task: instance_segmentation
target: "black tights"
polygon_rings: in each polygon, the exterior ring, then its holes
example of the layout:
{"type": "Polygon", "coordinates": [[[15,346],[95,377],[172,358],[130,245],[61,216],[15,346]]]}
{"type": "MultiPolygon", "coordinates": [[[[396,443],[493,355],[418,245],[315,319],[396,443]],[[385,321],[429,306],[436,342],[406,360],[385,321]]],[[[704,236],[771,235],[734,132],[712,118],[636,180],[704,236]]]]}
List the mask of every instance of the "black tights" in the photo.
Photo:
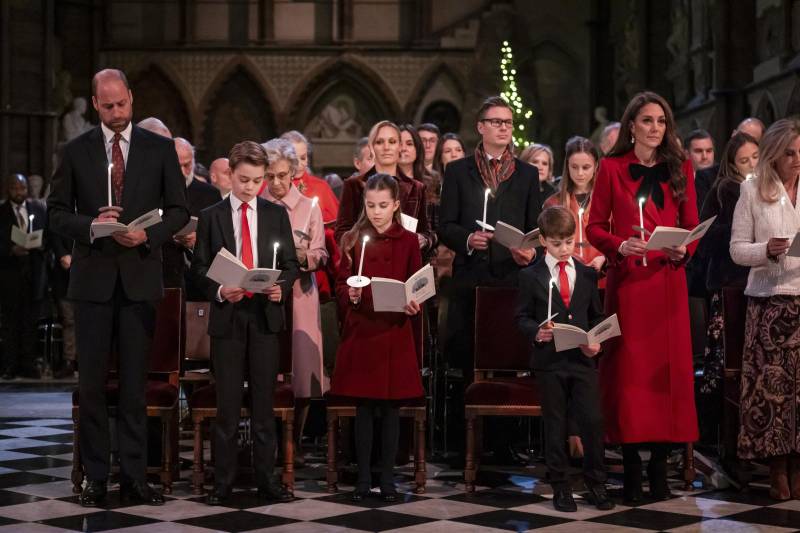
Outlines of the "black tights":
{"type": "Polygon", "coordinates": [[[382,490],[394,488],[393,470],[398,449],[399,435],[399,407],[389,400],[363,400],[357,407],[356,411],[355,430],[358,473],[357,490],[368,490],[371,486],[371,457],[373,434],[373,418],[377,415],[382,418],[381,431],[381,467],[380,486],[382,490]]]}
{"type": "Polygon", "coordinates": [[[641,468],[642,461],[639,453],[641,449],[649,449],[651,453],[651,457],[650,462],[654,464],[665,464],[673,443],[632,443],[632,444],[622,444],[623,460],[623,465],[627,468],[628,466],[641,468]]]}

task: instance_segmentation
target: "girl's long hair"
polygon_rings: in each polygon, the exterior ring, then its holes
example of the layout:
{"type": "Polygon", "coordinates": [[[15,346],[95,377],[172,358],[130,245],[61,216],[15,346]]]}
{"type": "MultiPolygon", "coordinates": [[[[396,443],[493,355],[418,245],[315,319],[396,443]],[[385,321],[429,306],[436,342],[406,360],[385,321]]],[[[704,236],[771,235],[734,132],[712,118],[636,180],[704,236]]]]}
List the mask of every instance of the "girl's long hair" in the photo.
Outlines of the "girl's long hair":
{"type": "Polygon", "coordinates": [[[758,141],[749,134],[742,132],[737,132],[731,137],[722,154],[719,172],[712,187],[716,188],[718,201],[722,203],[722,192],[726,185],[731,184],[739,184],[746,179],[746,176],[742,176],[736,165],[736,155],[739,149],[746,144],[751,143],[758,147],[758,141]]]}
{"type": "Polygon", "coordinates": [[[444,174],[444,165],[442,162],[442,158],[444,143],[450,139],[459,143],[465,156],[467,155],[464,143],[460,136],[455,133],[444,133],[437,144],[434,156],[433,165],[433,170],[437,171],[442,177],[444,174]]]}
{"type": "MultiPolygon", "coordinates": [[[[353,264],[354,256],[350,253],[358,241],[363,231],[371,227],[371,223],[367,216],[366,207],[362,205],[362,210],[358,219],[351,229],[342,235],[340,245],[342,256],[348,258],[349,264],[353,264]]],[[[377,191],[388,190],[393,201],[399,200],[399,186],[397,181],[394,177],[387,174],[378,173],[369,177],[365,185],[362,202],[366,202],[366,195],[368,191],[377,191]]],[[[401,223],[401,210],[397,209],[394,213],[394,222],[401,223]]]]}
{"type": "Polygon", "coordinates": [[[402,146],[402,132],[408,132],[411,137],[417,155],[415,160],[412,165],[412,170],[413,176],[407,176],[422,182],[425,171],[424,158],[424,146],[420,137],[415,127],[410,124],[404,124],[399,127],[401,133],[400,137],[402,146]]]}
{"type": "Polygon", "coordinates": [[[653,102],[660,106],[665,114],[666,128],[661,144],[656,148],[656,157],[667,164],[670,176],[669,185],[675,199],[680,201],[685,199],[685,194],[687,183],[687,178],[682,171],[682,165],[685,159],[685,155],[680,145],[673,113],[670,106],[664,98],[653,92],[646,91],[636,94],[630,101],[620,121],[622,126],[617,140],[607,156],[612,157],[622,156],[632,150],[634,145],[631,141],[631,128],[642,107],[653,102]]]}
{"type": "Polygon", "coordinates": [[[555,158],[551,147],[545,144],[534,143],[527,146],[521,153],[519,157],[521,160],[532,165],[534,157],[540,152],[544,152],[548,156],[549,162],[549,176],[546,177],[546,182],[552,184],[553,181],[555,158]]]}
{"type": "Polygon", "coordinates": [[[778,120],[772,124],[764,134],[759,145],[759,160],[755,169],[758,192],[763,202],[772,203],[779,200],[780,194],[779,184],[781,180],[776,168],[777,161],[800,133],[800,120],[792,118],[778,120]]]}
{"type": "Polygon", "coordinates": [[[600,159],[600,155],[597,149],[589,139],[579,136],[574,136],[567,141],[565,148],[564,168],[562,174],[562,185],[558,193],[559,197],[559,203],[563,206],[569,208],[569,202],[570,196],[574,194],[575,186],[571,178],[569,167],[569,160],[571,156],[580,153],[586,153],[594,159],[595,165],[594,171],[591,179],[589,182],[589,194],[592,191],[594,184],[600,159]]]}

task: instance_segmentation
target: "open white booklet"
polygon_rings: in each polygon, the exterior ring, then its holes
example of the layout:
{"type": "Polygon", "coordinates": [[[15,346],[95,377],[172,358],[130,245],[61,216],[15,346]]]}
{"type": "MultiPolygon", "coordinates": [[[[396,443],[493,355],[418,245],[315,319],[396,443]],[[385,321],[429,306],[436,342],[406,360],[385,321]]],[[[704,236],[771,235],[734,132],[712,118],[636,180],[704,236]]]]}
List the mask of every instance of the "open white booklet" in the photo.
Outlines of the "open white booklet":
{"type": "Polygon", "coordinates": [[[581,345],[596,344],[601,343],[611,338],[621,335],[617,315],[613,314],[602,322],[587,332],[576,326],[559,323],[554,323],[553,334],[556,352],[577,348],[581,345]]]}
{"type": "Polygon", "coordinates": [[[409,215],[401,213],[401,224],[405,230],[415,233],[417,229],[418,223],[418,219],[409,215]]]}
{"type": "Polygon", "coordinates": [[[524,233],[515,227],[498,220],[495,227],[492,240],[508,248],[527,249],[535,248],[539,243],[540,229],[536,228],[527,233],[524,233]]]}
{"type": "Polygon", "coordinates": [[[372,295],[374,312],[404,312],[405,306],[413,300],[420,304],[436,294],[433,269],[429,263],[423,267],[409,278],[406,282],[385,278],[375,277],[371,278],[372,295]]]}
{"type": "Polygon", "coordinates": [[[96,221],[91,224],[91,236],[92,240],[105,237],[110,236],[117,232],[128,232],[142,230],[161,222],[162,219],[158,209],[154,209],[142,215],[126,225],[115,221],[96,221]]]}
{"type": "Polygon", "coordinates": [[[650,235],[646,247],[647,250],[658,250],[678,246],[685,246],[703,237],[715,220],[717,216],[714,216],[697,225],[694,229],[688,230],[681,228],[662,226],[657,226],[650,235]]]}
{"type": "Polygon", "coordinates": [[[242,262],[226,249],[222,248],[217,254],[206,274],[209,278],[223,286],[232,287],[238,287],[253,292],[261,292],[275,284],[281,274],[280,270],[261,268],[248,269],[242,262]]]}
{"type": "Polygon", "coordinates": [[[29,250],[39,248],[42,246],[43,238],[43,230],[37,230],[28,233],[22,230],[16,225],[12,225],[11,230],[11,241],[24,249],[29,250]]]}
{"type": "Polygon", "coordinates": [[[174,236],[185,236],[191,233],[196,231],[198,223],[198,217],[191,216],[189,222],[180,230],[174,236]]]}

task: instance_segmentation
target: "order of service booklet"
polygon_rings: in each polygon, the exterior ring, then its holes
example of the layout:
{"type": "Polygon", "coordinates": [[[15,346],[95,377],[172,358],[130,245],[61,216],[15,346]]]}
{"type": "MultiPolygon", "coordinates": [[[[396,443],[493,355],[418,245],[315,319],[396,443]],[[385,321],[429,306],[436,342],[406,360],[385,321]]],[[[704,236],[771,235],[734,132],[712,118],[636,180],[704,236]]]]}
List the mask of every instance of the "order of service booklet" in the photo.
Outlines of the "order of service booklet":
{"type": "Polygon", "coordinates": [[[371,278],[372,295],[374,312],[404,312],[406,305],[413,300],[420,304],[436,294],[433,268],[428,263],[404,282],[392,279],[376,277],[371,278]]]}
{"type": "Polygon", "coordinates": [[[557,352],[577,348],[581,345],[598,344],[603,342],[611,338],[621,335],[617,315],[613,314],[602,322],[587,332],[580,328],[569,324],[555,323],[553,329],[553,337],[555,344],[555,348],[557,352]]]}
{"type": "Polygon", "coordinates": [[[527,233],[524,233],[515,227],[501,221],[498,221],[495,226],[494,234],[492,240],[508,248],[527,249],[535,248],[539,243],[540,229],[536,228],[527,233]]]}
{"type": "Polygon", "coordinates": [[[249,269],[237,258],[223,247],[217,254],[206,274],[209,278],[223,286],[230,287],[238,287],[253,292],[261,292],[275,284],[282,271],[264,268],[257,268],[249,269]]]}
{"type": "Polygon", "coordinates": [[[32,232],[25,232],[16,225],[12,225],[11,230],[11,241],[24,249],[29,250],[39,248],[42,246],[43,238],[43,230],[36,230],[32,232]]]}
{"type": "Polygon", "coordinates": [[[662,226],[657,226],[650,235],[646,247],[647,250],[658,250],[678,246],[685,246],[703,237],[715,220],[717,216],[714,216],[697,225],[694,229],[688,230],[681,228],[662,226]]]}
{"type": "Polygon", "coordinates": [[[189,222],[180,230],[174,236],[185,236],[191,233],[196,231],[198,223],[198,217],[191,216],[189,222]]]}
{"type": "Polygon", "coordinates": [[[126,225],[115,221],[96,221],[91,224],[91,231],[92,239],[107,237],[119,232],[129,232],[142,230],[161,222],[162,219],[158,209],[154,209],[142,215],[126,225]]]}

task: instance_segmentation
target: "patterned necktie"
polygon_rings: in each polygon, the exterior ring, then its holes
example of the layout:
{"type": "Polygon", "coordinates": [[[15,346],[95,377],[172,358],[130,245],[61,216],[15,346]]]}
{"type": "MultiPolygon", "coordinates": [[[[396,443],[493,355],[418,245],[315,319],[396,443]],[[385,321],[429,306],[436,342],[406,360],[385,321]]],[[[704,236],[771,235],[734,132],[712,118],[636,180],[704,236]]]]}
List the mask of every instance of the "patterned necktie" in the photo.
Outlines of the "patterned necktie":
{"type": "MultiPolygon", "coordinates": [[[[240,207],[241,215],[241,225],[240,229],[241,243],[241,262],[249,269],[253,269],[253,255],[250,230],[247,215],[247,210],[249,206],[247,203],[242,203],[240,207]]],[[[248,291],[245,296],[249,298],[252,297],[253,293],[248,291]]]]}
{"type": "Polygon", "coordinates": [[[112,153],[112,162],[113,166],[112,171],[112,184],[115,200],[115,205],[121,206],[122,202],[123,183],[124,177],[125,166],[120,144],[121,134],[116,132],[113,138],[112,153]]]}
{"type": "Polygon", "coordinates": [[[570,302],[570,292],[569,281],[568,276],[566,271],[566,267],[568,263],[566,261],[562,261],[558,263],[559,269],[559,288],[562,300],[567,308],[569,308],[570,302]]]}

